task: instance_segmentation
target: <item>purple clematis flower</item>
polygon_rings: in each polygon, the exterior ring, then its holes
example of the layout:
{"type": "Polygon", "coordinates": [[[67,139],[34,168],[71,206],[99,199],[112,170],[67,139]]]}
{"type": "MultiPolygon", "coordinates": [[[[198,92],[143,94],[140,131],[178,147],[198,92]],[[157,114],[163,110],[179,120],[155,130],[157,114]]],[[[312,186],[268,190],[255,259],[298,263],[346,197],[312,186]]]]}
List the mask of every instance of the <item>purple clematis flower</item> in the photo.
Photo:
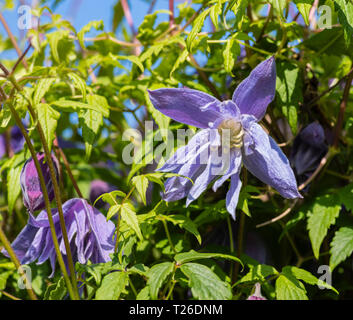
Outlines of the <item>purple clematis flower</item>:
{"type": "MultiPolygon", "coordinates": [[[[113,191],[117,189],[106,182],[98,179],[91,181],[89,197],[91,203],[93,204],[98,197],[105,193],[108,193],[113,191]]],[[[106,204],[105,202],[100,199],[95,203],[95,207],[99,208],[103,208],[106,204]]]]}
{"type": "Polygon", "coordinates": [[[174,201],[187,197],[187,205],[201,195],[210,183],[214,181],[213,188],[215,192],[229,177],[231,181],[229,190],[226,197],[226,206],[229,213],[235,218],[235,212],[242,183],[239,177],[242,163],[254,175],[265,183],[273,187],[285,198],[296,198],[301,197],[297,189],[297,183],[293,172],[287,158],[275,142],[262,128],[258,123],[265,115],[268,104],[274,99],[275,94],[276,72],[275,61],[272,57],[257,66],[250,74],[236,89],[233,94],[232,100],[221,101],[203,92],[185,88],[166,88],[149,91],[150,99],[153,104],[160,112],[176,121],[203,129],[194,136],[186,146],[179,148],[171,158],[158,170],[164,172],[173,172],[190,178],[194,184],[189,179],[177,176],[170,178],[166,181],[164,199],[168,201],[174,201]]]}
{"type": "MultiPolygon", "coordinates": [[[[114,253],[114,242],[113,240],[115,228],[113,222],[107,221],[105,216],[99,211],[87,203],[84,199],[75,198],[65,202],[63,205],[64,218],[74,262],[79,262],[84,265],[89,260],[93,263],[103,263],[111,260],[109,254],[114,253]]],[[[21,264],[28,264],[37,260],[37,264],[41,264],[49,259],[51,264],[53,277],[55,270],[56,254],[54,246],[47,216],[47,212],[44,209],[35,219],[31,214],[27,224],[14,241],[12,246],[21,264]]],[[[61,252],[62,252],[65,263],[67,260],[66,255],[66,251],[60,225],[59,217],[57,209],[52,209],[53,218],[61,252]]],[[[2,252],[6,257],[8,254],[4,249],[2,252]]]]}
{"type": "Polygon", "coordinates": [[[302,130],[300,132],[294,140],[293,145],[290,156],[290,161],[298,180],[298,183],[302,183],[308,179],[319,165],[321,160],[328,151],[328,147],[325,141],[325,135],[324,130],[321,125],[317,122],[313,122],[308,125],[302,130]]]}
{"type": "MultiPolygon", "coordinates": [[[[11,128],[10,137],[10,146],[13,152],[16,153],[20,151],[23,147],[25,140],[19,128],[20,127],[15,126],[11,128]]],[[[5,134],[1,134],[0,137],[0,158],[1,158],[5,155],[6,151],[6,145],[5,134]]]]}
{"type": "MultiPolygon", "coordinates": [[[[25,163],[22,169],[20,177],[20,182],[23,196],[23,200],[24,204],[28,210],[32,213],[37,210],[45,209],[45,204],[43,194],[41,189],[39,177],[36,169],[35,164],[32,158],[29,158],[25,163]]],[[[37,158],[40,164],[46,185],[47,190],[49,198],[49,201],[52,201],[54,197],[54,191],[51,178],[48,164],[45,161],[45,153],[38,153],[37,158]]],[[[52,157],[57,178],[58,176],[58,161],[53,154],[52,157]]]]}

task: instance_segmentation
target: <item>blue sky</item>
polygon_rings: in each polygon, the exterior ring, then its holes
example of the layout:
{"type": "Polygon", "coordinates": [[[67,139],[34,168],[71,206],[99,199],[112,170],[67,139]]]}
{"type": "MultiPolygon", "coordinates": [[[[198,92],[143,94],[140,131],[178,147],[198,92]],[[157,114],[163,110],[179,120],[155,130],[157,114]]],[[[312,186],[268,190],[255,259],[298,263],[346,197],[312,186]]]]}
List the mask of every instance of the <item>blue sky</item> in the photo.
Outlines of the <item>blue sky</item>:
{"type": "MultiPolygon", "coordinates": [[[[86,24],[93,20],[104,20],[105,31],[110,31],[112,27],[113,6],[114,6],[117,0],[66,0],[56,7],[54,13],[62,15],[63,18],[70,21],[76,29],[78,31],[86,24]]],[[[25,48],[26,42],[26,37],[25,32],[18,29],[17,22],[20,15],[16,12],[21,3],[19,0],[14,1],[15,6],[13,10],[2,10],[3,15],[9,26],[13,34],[20,39],[19,43],[22,50],[25,48]]],[[[148,11],[150,6],[149,1],[143,0],[129,0],[130,7],[135,29],[140,25],[148,11]]],[[[0,52],[0,59],[5,60],[9,59],[14,61],[17,57],[17,52],[14,50],[4,52],[0,52]]],[[[168,0],[157,0],[153,10],[168,9],[168,0]]],[[[135,126],[136,122],[130,114],[126,114],[126,119],[131,126],[135,126]]],[[[0,23],[0,35],[7,38],[5,30],[0,23]]],[[[123,22],[127,30],[130,32],[130,29],[125,19],[123,22]]],[[[29,5],[33,2],[28,0],[26,1],[21,1],[29,5]]],[[[0,0],[0,9],[3,4],[5,0],[0,0]]],[[[122,39],[122,35],[117,34],[117,37],[122,39]]],[[[160,16],[159,19],[165,19],[166,17],[160,16]]],[[[175,1],[177,4],[185,1],[175,1]]],[[[74,123],[78,119],[72,119],[74,123]]],[[[44,16],[43,21],[47,20],[44,16]]]]}
{"type": "MultiPolygon", "coordinates": [[[[65,0],[59,5],[57,7],[54,12],[63,16],[63,18],[69,20],[74,26],[78,30],[88,23],[93,20],[103,20],[105,25],[105,30],[110,32],[112,24],[113,7],[117,0],[65,0]]],[[[150,6],[149,1],[145,0],[129,0],[130,8],[136,30],[142,22],[150,6]]],[[[14,35],[21,38],[21,48],[23,49],[25,45],[25,34],[18,29],[17,24],[19,14],[17,13],[17,9],[21,3],[19,0],[15,0],[15,9],[10,11],[6,10],[2,12],[14,35]]],[[[168,0],[157,0],[153,10],[168,9],[168,0]]],[[[14,51],[10,52],[0,52],[0,59],[8,59],[14,57],[15,53],[14,51]]],[[[0,24],[0,33],[3,37],[5,33],[4,28],[0,24]]],[[[30,5],[33,1],[28,0],[23,2],[30,5]]],[[[5,0],[0,0],[0,9],[2,6],[5,0]]],[[[125,20],[124,23],[129,32],[130,30],[125,20]]],[[[185,1],[175,1],[177,4],[185,1]]]]}

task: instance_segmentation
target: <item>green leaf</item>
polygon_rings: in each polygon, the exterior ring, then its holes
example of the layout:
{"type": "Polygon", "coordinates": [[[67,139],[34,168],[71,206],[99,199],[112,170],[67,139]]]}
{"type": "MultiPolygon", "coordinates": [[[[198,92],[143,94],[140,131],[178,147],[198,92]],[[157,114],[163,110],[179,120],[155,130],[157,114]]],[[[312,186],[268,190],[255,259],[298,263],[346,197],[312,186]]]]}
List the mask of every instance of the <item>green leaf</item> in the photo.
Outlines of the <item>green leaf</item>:
{"type": "Polygon", "coordinates": [[[331,195],[327,195],[317,198],[309,214],[308,223],[307,228],[308,226],[310,240],[312,245],[314,256],[318,259],[321,244],[326,235],[329,228],[335,221],[339,214],[341,207],[341,205],[339,201],[339,197],[335,194],[331,195]]]}
{"type": "Polygon", "coordinates": [[[98,289],[96,293],[95,299],[98,300],[118,300],[121,294],[127,285],[129,280],[128,277],[128,273],[123,271],[117,271],[111,273],[107,275],[103,278],[101,286],[98,289]]]}
{"type": "Polygon", "coordinates": [[[314,1],[312,0],[294,0],[294,2],[296,5],[303,18],[306,25],[309,25],[309,16],[310,10],[312,6],[314,1]]]}
{"type": "Polygon", "coordinates": [[[179,68],[181,64],[185,62],[189,55],[189,53],[187,49],[185,49],[178,57],[174,64],[172,69],[170,73],[170,77],[172,78],[173,73],[179,68]]]}
{"type": "Polygon", "coordinates": [[[353,35],[353,5],[352,1],[348,0],[334,0],[335,4],[335,7],[338,12],[338,14],[339,20],[343,27],[345,39],[347,47],[351,44],[352,39],[353,35]]]}
{"type": "Polygon", "coordinates": [[[148,280],[147,283],[148,288],[149,287],[150,291],[149,291],[151,299],[156,300],[154,299],[158,299],[158,292],[161,287],[163,283],[167,278],[174,270],[174,264],[170,262],[165,262],[152,266],[147,273],[148,280]]]}
{"type": "Polygon", "coordinates": [[[7,177],[7,191],[8,211],[11,213],[13,210],[16,201],[21,192],[20,181],[20,177],[22,169],[22,166],[18,166],[11,168],[8,170],[7,177]]]}
{"type": "Polygon", "coordinates": [[[353,210],[353,183],[352,183],[350,184],[349,184],[343,188],[339,189],[337,193],[339,196],[342,203],[346,208],[348,210],[353,210]]]}
{"type": "Polygon", "coordinates": [[[82,95],[82,99],[85,103],[86,100],[86,98],[87,86],[85,80],[83,79],[75,73],[74,72],[70,72],[68,75],[68,76],[73,82],[74,86],[80,90],[82,95]]]}
{"type": "Polygon", "coordinates": [[[34,106],[41,103],[41,99],[45,96],[46,92],[48,91],[55,80],[54,78],[42,78],[44,79],[40,79],[35,87],[32,100],[33,100],[33,104],[34,106]]]}
{"type": "Polygon", "coordinates": [[[116,204],[116,205],[111,206],[108,211],[107,214],[107,220],[109,220],[119,212],[121,208],[121,205],[120,204],[116,204]]]}
{"type": "Polygon", "coordinates": [[[330,260],[330,265],[331,271],[338,265],[345,260],[352,254],[353,250],[353,227],[343,227],[336,231],[334,238],[331,243],[331,247],[330,251],[331,255],[330,260]]]}
{"type": "MultiPolygon", "coordinates": [[[[79,115],[80,124],[82,128],[82,136],[85,142],[86,154],[86,161],[88,161],[91,155],[93,145],[95,141],[100,129],[103,124],[103,116],[101,112],[98,112],[91,109],[85,110],[80,110],[79,115]]],[[[105,98],[101,96],[95,95],[88,95],[87,100],[89,105],[99,107],[99,109],[107,111],[109,114],[109,107],[105,98]]]]}
{"type": "Polygon", "coordinates": [[[95,205],[96,202],[101,199],[105,202],[109,203],[112,206],[117,204],[116,199],[117,196],[121,197],[125,197],[126,195],[125,193],[119,190],[115,190],[109,193],[105,193],[98,197],[95,201],[93,205],[95,205]]]}
{"type": "MultiPolygon", "coordinates": [[[[4,272],[1,272],[0,275],[0,290],[4,290],[6,287],[7,281],[9,277],[13,274],[13,271],[8,271],[4,272]]],[[[0,293],[0,298],[1,296],[1,291],[0,293]]]]}
{"type": "Polygon", "coordinates": [[[188,51],[191,52],[194,42],[195,37],[196,39],[197,32],[198,34],[201,30],[205,20],[211,9],[212,8],[208,8],[198,15],[194,22],[192,29],[188,36],[186,40],[186,46],[188,51]]]}
{"type": "Polygon", "coordinates": [[[189,281],[188,285],[191,289],[194,298],[202,300],[230,300],[232,297],[232,292],[229,284],[221,280],[211,269],[206,266],[200,264],[194,263],[188,263],[181,265],[180,270],[188,277],[189,281]]]}
{"type": "Polygon", "coordinates": [[[201,236],[199,232],[195,223],[189,218],[183,215],[163,215],[163,219],[167,220],[171,222],[176,225],[177,225],[191,233],[195,236],[199,243],[200,245],[201,243],[201,236]]]}
{"type": "Polygon", "coordinates": [[[297,130],[297,110],[299,105],[303,102],[302,85],[303,82],[301,78],[301,74],[299,68],[295,65],[291,63],[287,62],[281,62],[276,64],[277,73],[276,86],[276,90],[277,96],[276,103],[288,121],[291,129],[294,135],[296,134],[297,130]]]}
{"type": "Polygon", "coordinates": [[[64,278],[61,278],[58,282],[49,286],[48,287],[44,295],[44,300],[63,300],[67,293],[67,291],[64,278]]]}
{"type": "Polygon", "coordinates": [[[166,133],[170,122],[170,118],[166,116],[156,109],[151,102],[147,91],[145,91],[146,106],[148,111],[156,122],[161,131],[162,138],[166,141],[167,141],[167,135],[166,133]]]}
{"type": "Polygon", "coordinates": [[[145,206],[146,204],[146,192],[148,187],[149,181],[144,175],[140,175],[132,178],[132,183],[136,188],[136,189],[140,195],[145,206]]]}
{"type": "Polygon", "coordinates": [[[51,107],[50,105],[46,104],[38,103],[35,108],[37,112],[38,120],[42,126],[43,132],[49,148],[49,150],[51,150],[52,144],[53,139],[54,141],[57,124],[57,123],[60,117],[60,113],[51,107]]]}
{"type": "Polygon", "coordinates": [[[197,252],[193,250],[189,251],[191,252],[180,253],[176,255],[175,255],[174,259],[179,265],[182,264],[192,261],[203,259],[215,258],[219,258],[231,260],[239,262],[242,266],[244,266],[243,265],[240,259],[234,256],[225,254],[217,253],[205,253],[197,252]]]}
{"type": "Polygon", "coordinates": [[[148,267],[140,263],[138,264],[137,264],[128,269],[128,272],[131,273],[137,274],[142,276],[146,276],[147,278],[147,272],[148,274],[149,269],[148,267]]]}
{"type": "Polygon", "coordinates": [[[50,105],[55,105],[63,111],[68,112],[76,112],[82,109],[86,110],[87,109],[95,111],[102,114],[105,117],[109,117],[109,109],[105,109],[107,108],[100,106],[102,105],[93,105],[80,102],[71,100],[58,100],[50,103],[52,104],[50,105]]]}
{"type": "Polygon", "coordinates": [[[314,285],[319,285],[332,290],[338,294],[337,290],[327,283],[317,278],[308,271],[305,270],[294,266],[287,266],[282,269],[282,273],[288,275],[293,275],[296,279],[301,280],[309,284],[314,285]]]}
{"type": "Polygon", "coordinates": [[[308,300],[308,299],[304,285],[299,281],[292,275],[288,274],[282,274],[277,278],[276,283],[276,296],[277,300],[308,300]]]}
{"type": "Polygon", "coordinates": [[[216,3],[216,4],[211,7],[210,15],[212,22],[213,23],[216,30],[218,29],[218,21],[220,14],[221,16],[222,10],[222,5],[220,0],[216,3]]]}
{"type": "Polygon", "coordinates": [[[12,114],[10,109],[6,103],[4,103],[2,108],[0,112],[0,127],[5,128],[8,126],[12,118],[12,114]]]}
{"type": "Polygon", "coordinates": [[[134,230],[140,240],[144,239],[143,238],[135,211],[133,206],[129,203],[123,203],[120,208],[121,218],[126,224],[134,230]]]}
{"type": "Polygon", "coordinates": [[[284,18],[283,13],[284,9],[286,8],[287,0],[270,0],[271,3],[277,12],[280,16],[282,18],[284,18]]]}
{"type": "Polygon", "coordinates": [[[59,54],[58,49],[59,40],[60,41],[68,37],[70,31],[68,30],[58,30],[60,31],[55,31],[48,34],[47,35],[53,58],[59,65],[61,61],[59,54]]]}
{"type": "Polygon", "coordinates": [[[141,71],[142,72],[144,72],[144,67],[139,58],[139,57],[131,55],[127,56],[117,56],[117,59],[122,60],[127,60],[137,65],[141,71]]]}
{"type": "Polygon", "coordinates": [[[263,264],[259,264],[254,266],[250,266],[250,269],[248,273],[239,280],[239,283],[247,282],[251,281],[251,282],[255,281],[259,281],[261,282],[265,281],[268,276],[274,275],[278,274],[278,272],[274,267],[267,265],[263,264]]]}
{"type": "Polygon", "coordinates": [[[233,69],[236,58],[240,53],[240,45],[236,42],[235,38],[231,37],[233,38],[228,39],[226,45],[226,46],[223,52],[224,65],[225,71],[231,74],[233,69]]]}
{"type": "Polygon", "coordinates": [[[151,287],[147,286],[145,287],[140,291],[136,297],[136,300],[150,300],[150,288],[151,287]]]}
{"type": "Polygon", "coordinates": [[[85,48],[84,41],[84,35],[92,29],[90,28],[94,28],[97,30],[103,30],[104,28],[104,24],[102,20],[98,20],[100,21],[91,21],[80,30],[77,35],[78,39],[80,44],[83,49],[85,48]]]}
{"type": "Polygon", "coordinates": [[[112,24],[113,24],[112,28],[112,32],[116,33],[116,30],[122,21],[124,17],[124,11],[120,0],[118,0],[114,6],[113,13],[114,11],[113,15],[112,24]]]}

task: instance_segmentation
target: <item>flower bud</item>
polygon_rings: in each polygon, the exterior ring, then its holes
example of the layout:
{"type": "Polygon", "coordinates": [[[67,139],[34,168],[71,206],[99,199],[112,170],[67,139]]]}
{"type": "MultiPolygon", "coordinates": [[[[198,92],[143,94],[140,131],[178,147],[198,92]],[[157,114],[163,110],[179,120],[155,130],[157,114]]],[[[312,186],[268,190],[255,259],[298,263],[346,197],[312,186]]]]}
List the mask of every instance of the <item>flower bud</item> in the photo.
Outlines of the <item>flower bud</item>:
{"type": "Polygon", "coordinates": [[[254,293],[247,298],[247,300],[267,300],[266,298],[261,295],[261,287],[260,283],[256,283],[254,288],[254,293]]]}
{"type": "MultiPolygon", "coordinates": [[[[92,181],[90,187],[90,191],[89,198],[91,203],[93,204],[98,197],[105,193],[113,192],[116,188],[105,182],[97,179],[92,181]]],[[[103,202],[101,199],[96,202],[95,207],[99,208],[103,208],[105,205],[104,200],[103,202]]]]}
{"type": "MultiPolygon", "coordinates": [[[[23,196],[23,200],[24,204],[28,210],[32,213],[37,210],[45,209],[45,204],[41,186],[38,174],[35,165],[34,160],[30,157],[25,163],[22,169],[20,178],[20,182],[23,196]]],[[[38,153],[37,158],[40,164],[41,170],[43,174],[44,179],[49,199],[49,201],[52,201],[54,197],[54,191],[49,169],[48,163],[45,161],[45,157],[44,153],[38,153]]],[[[55,156],[51,155],[54,165],[56,177],[58,180],[58,162],[55,156]]]]}
{"type": "MultiPolygon", "coordinates": [[[[325,142],[325,135],[324,130],[320,124],[315,121],[304,128],[298,135],[294,140],[292,150],[291,149],[290,161],[296,175],[299,184],[300,184],[307,180],[317,168],[328,149],[327,145],[325,142]]],[[[304,191],[306,191],[307,187],[304,191]]]]}

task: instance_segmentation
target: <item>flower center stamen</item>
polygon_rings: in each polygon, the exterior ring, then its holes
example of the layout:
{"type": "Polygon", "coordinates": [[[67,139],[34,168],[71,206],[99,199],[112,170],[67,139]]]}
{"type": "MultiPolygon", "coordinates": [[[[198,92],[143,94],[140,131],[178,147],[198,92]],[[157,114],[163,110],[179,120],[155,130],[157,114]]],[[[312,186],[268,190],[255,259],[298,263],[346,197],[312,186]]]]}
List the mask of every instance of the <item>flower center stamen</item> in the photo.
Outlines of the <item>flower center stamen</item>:
{"type": "Polygon", "coordinates": [[[242,126],[241,123],[233,119],[227,119],[222,121],[218,128],[219,133],[222,138],[222,144],[225,144],[224,138],[229,139],[229,144],[230,148],[241,148],[243,144],[243,139],[244,131],[242,126]]]}

